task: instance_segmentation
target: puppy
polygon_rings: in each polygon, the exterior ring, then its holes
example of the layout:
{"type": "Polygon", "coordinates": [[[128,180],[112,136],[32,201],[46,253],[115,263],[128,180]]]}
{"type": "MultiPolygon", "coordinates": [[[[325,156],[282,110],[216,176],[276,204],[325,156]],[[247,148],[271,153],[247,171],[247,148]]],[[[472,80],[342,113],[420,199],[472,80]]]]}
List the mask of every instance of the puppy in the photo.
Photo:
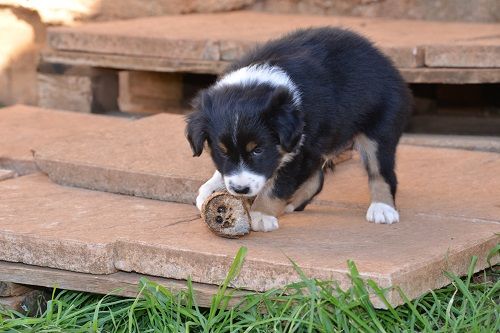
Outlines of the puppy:
{"type": "Polygon", "coordinates": [[[366,39],[350,31],[326,27],[313,29],[300,30],[260,46],[236,62],[209,88],[200,92],[194,103],[195,112],[187,116],[187,137],[195,157],[201,155],[206,142],[217,170],[211,179],[200,187],[196,202],[198,209],[209,194],[224,187],[231,194],[255,198],[251,208],[251,226],[254,231],[271,231],[278,228],[278,217],[285,212],[300,211],[321,191],[323,184],[322,165],[334,154],[354,140],[368,174],[371,202],[366,215],[368,222],[390,224],[399,221],[399,215],[395,208],[397,180],[394,168],[396,147],[411,109],[411,96],[405,82],[390,61],[366,39]]]}

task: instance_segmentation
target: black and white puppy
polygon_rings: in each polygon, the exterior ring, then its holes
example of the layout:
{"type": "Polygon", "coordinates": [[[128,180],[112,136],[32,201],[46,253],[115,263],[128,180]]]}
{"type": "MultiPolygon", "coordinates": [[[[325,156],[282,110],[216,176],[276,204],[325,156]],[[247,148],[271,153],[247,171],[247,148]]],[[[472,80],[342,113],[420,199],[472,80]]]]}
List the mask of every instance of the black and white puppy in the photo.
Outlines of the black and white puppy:
{"type": "Polygon", "coordinates": [[[278,228],[278,216],[284,213],[303,209],[323,187],[322,164],[354,139],[368,174],[371,202],[366,217],[369,222],[390,224],[399,221],[399,215],[395,208],[397,180],[394,168],[396,147],[411,109],[411,96],[405,82],[389,60],[366,39],[348,30],[326,27],[324,28],[300,30],[260,46],[236,62],[210,87],[199,94],[194,103],[196,111],[187,117],[187,134],[194,156],[200,156],[207,141],[217,172],[201,187],[196,201],[198,209],[210,193],[223,188],[235,195],[255,197],[251,209],[252,229],[256,231],[270,231],[278,228]]]}

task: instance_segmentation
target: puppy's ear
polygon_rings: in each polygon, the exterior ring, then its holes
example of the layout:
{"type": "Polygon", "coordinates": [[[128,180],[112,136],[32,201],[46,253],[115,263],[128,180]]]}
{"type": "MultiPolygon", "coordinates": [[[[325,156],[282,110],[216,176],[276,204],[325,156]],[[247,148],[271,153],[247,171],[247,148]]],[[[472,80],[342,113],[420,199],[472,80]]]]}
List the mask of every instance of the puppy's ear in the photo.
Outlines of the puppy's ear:
{"type": "Polygon", "coordinates": [[[210,94],[206,91],[202,91],[192,102],[195,112],[189,114],[186,118],[187,125],[186,130],[186,136],[190,144],[194,156],[200,156],[203,150],[204,144],[208,137],[207,128],[207,114],[212,104],[210,94]]]}
{"type": "Polygon", "coordinates": [[[268,123],[278,136],[282,148],[287,152],[291,152],[300,140],[303,131],[304,123],[303,118],[300,111],[294,103],[293,94],[287,89],[283,87],[278,87],[269,95],[264,112],[264,116],[268,123]]]}

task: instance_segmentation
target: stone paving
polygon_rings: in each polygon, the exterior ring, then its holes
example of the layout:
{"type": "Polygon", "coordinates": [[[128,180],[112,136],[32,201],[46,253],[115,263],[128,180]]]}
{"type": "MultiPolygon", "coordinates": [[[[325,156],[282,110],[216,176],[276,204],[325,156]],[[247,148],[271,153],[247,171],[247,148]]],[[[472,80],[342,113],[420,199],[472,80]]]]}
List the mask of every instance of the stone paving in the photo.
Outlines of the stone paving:
{"type": "Polygon", "coordinates": [[[5,169],[0,169],[0,181],[3,180],[12,178],[16,176],[16,173],[14,171],[5,169]]]}
{"type": "MultiPolygon", "coordinates": [[[[234,282],[235,287],[260,291],[297,281],[298,277],[289,258],[298,263],[306,273],[317,278],[338,280],[344,288],[348,286],[346,260],[354,260],[363,276],[374,280],[383,287],[401,286],[411,298],[448,283],[442,272],[447,270],[465,274],[473,254],[479,257],[476,271],[486,267],[486,255],[499,242],[500,224],[500,155],[496,153],[401,145],[399,149],[397,166],[400,183],[397,203],[402,222],[392,225],[377,225],[366,222],[364,216],[369,203],[367,179],[358,157],[338,165],[334,174],[327,175],[324,190],[304,212],[289,214],[280,218],[280,229],[270,233],[254,233],[237,240],[222,239],[212,234],[199,218],[199,213],[193,205],[161,201],[58,185],[42,172],[0,181],[0,260],[84,273],[107,274],[124,271],[181,280],[190,277],[195,283],[218,284],[223,280],[234,255],[242,245],[248,248],[248,255],[240,276],[234,282]]],[[[18,113],[3,113],[9,141],[1,148],[12,156],[14,151],[29,161],[29,150],[35,148],[36,164],[57,182],[108,191],[189,203],[194,199],[196,189],[214,170],[205,153],[202,158],[193,158],[184,136],[184,121],[181,115],[157,115],[132,122],[89,115],[21,108],[18,113]],[[77,122],[99,131],[69,135],[77,122]],[[23,115],[27,125],[21,130],[23,115]],[[44,136],[49,130],[55,137],[44,136]]],[[[390,288],[388,298],[394,304],[402,303],[397,292],[390,288]]]]}
{"type": "MultiPolygon", "coordinates": [[[[335,174],[328,176],[324,191],[306,211],[283,216],[280,220],[281,229],[270,233],[255,233],[238,240],[222,239],[212,234],[199,218],[198,211],[191,205],[158,201],[60,186],[53,183],[44,175],[37,174],[0,182],[0,260],[4,260],[97,274],[106,274],[120,270],[178,279],[192,278],[195,282],[214,284],[222,281],[234,255],[240,246],[248,246],[249,252],[245,265],[234,285],[245,289],[264,290],[298,280],[298,276],[288,258],[292,258],[310,275],[318,278],[339,280],[344,287],[348,285],[346,260],[354,260],[363,276],[374,280],[384,287],[400,285],[411,298],[448,283],[442,272],[447,269],[463,275],[466,271],[472,255],[480,256],[477,270],[486,267],[485,256],[499,242],[500,222],[500,178],[500,155],[494,153],[402,146],[398,154],[398,169],[400,176],[398,207],[401,212],[401,222],[393,225],[374,225],[365,221],[364,217],[368,203],[368,189],[364,173],[357,158],[339,165],[335,174]]],[[[396,291],[391,290],[388,296],[393,304],[402,303],[396,291]]],[[[190,158],[184,163],[197,165],[195,158],[190,158]]],[[[114,156],[118,159],[123,158],[119,149],[114,156]]],[[[141,147],[145,142],[138,139],[137,144],[141,147]]]]}
{"type": "Polygon", "coordinates": [[[61,138],[66,137],[88,131],[97,131],[101,129],[108,129],[127,121],[123,119],[96,115],[89,115],[63,111],[42,109],[35,107],[21,105],[17,105],[0,109],[0,169],[7,169],[15,171],[18,175],[22,175],[35,172],[37,169],[33,161],[33,155],[32,150],[35,146],[45,144],[61,138]]]}
{"type": "Polygon", "coordinates": [[[50,176],[52,180],[60,184],[77,186],[91,189],[185,203],[194,203],[198,187],[214,173],[212,163],[206,153],[196,159],[192,158],[192,153],[184,134],[185,128],[184,115],[160,114],[118,126],[104,133],[89,133],[61,140],[48,145],[41,145],[35,148],[35,159],[39,168],[50,176]]]}

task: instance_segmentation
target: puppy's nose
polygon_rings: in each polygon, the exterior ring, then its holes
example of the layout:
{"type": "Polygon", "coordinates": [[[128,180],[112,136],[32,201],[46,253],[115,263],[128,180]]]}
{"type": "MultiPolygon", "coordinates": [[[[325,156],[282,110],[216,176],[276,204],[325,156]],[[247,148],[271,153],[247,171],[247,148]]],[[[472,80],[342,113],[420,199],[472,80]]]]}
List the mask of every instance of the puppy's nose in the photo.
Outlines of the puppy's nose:
{"type": "Polygon", "coordinates": [[[240,186],[232,185],[231,188],[235,193],[242,194],[247,194],[249,192],[250,188],[247,186],[240,186]]]}

